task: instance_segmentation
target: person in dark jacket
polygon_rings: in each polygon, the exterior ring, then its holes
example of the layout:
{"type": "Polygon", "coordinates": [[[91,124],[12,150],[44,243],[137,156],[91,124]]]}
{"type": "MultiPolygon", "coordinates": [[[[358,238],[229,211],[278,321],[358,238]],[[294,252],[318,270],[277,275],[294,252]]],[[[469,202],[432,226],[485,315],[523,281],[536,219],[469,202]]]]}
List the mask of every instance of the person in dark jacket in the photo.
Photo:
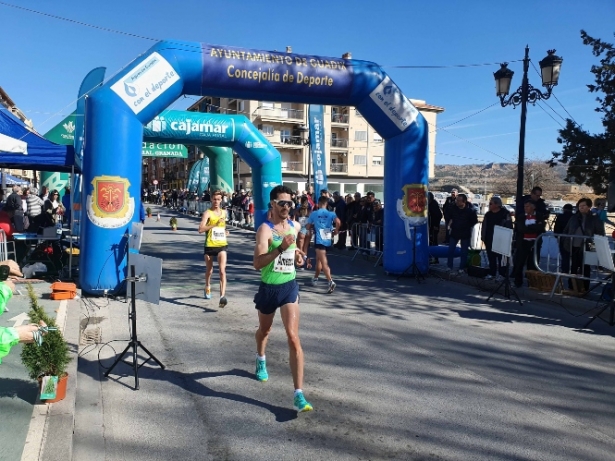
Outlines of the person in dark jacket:
{"type": "MultiPolygon", "coordinates": [[[[573,204],[565,204],[563,207],[563,213],[557,215],[554,225],[554,234],[563,234],[568,223],[573,216],[573,204]]],[[[560,269],[563,273],[570,273],[571,255],[568,247],[566,249],[565,239],[561,238],[559,240],[559,248],[561,260],[560,269]]]]}
{"type": "MultiPolygon", "coordinates": [[[[588,198],[582,198],[577,203],[577,213],[571,217],[563,233],[570,235],[578,235],[581,237],[592,237],[595,235],[605,235],[605,231],[604,224],[599,217],[591,213],[592,200],[588,198]]],[[[582,274],[589,279],[591,267],[583,264],[583,256],[588,244],[591,239],[573,237],[566,240],[566,245],[571,254],[571,273],[576,274],[582,274]]],[[[589,288],[589,280],[582,280],[586,292],[589,288]]]]}
{"type": "MultiPolygon", "coordinates": [[[[433,193],[429,192],[428,195],[428,215],[429,237],[429,246],[438,246],[438,239],[440,228],[441,221],[443,217],[442,212],[438,203],[435,199],[433,193]]],[[[430,262],[435,264],[439,263],[438,258],[433,257],[435,258],[431,258],[430,262]]]]}
{"type": "MultiPolygon", "coordinates": [[[[544,199],[542,199],[542,188],[538,186],[532,187],[531,194],[523,196],[523,203],[532,200],[535,204],[535,213],[541,217],[542,227],[540,231],[541,234],[546,231],[546,226],[548,222],[550,213],[548,209],[547,205],[544,199]]],[[[541,252],[542,243],[542,239],[539,239],[535,246],[535,251],[539,256],[541,252]]]]}
{"type": "Polygon", "coordinates": [[[24,215],[22,195],[22,190],[21,186],[15,185],[12,189],[13,192],[8,196],[5,204],[4,209],[9,215],[12,219],[13,224],[16,232],[23,232],[24,228],[24,221],[23,217],[24,215]]]}
{"type": "Polygon", "coordinates": [[[460,194],[456,196],[456,208],[451,211],[450,219],[447,222],[447,227],[450,231],[450,235],[448,257],[448,267],[449,271],[453,269],[454,251],[459,242],[461,249],[459,274],[463,274],[467,265],[467,258],[471,239],[472,229],[478,221],[475,211],[467,206],[467,198],[465,194],[460,194]]]}
{"type": "Polygon", "coordinates": [[[541,214],[536,212],[536,202],[530,200],[524,203],[524,215],[516,218],[515,222],[517,247],[514,258],[515,262],[513,272],[516,287],[521,287],[523,283],[523,271],[525,265],[528,270],[536,270],[536,266],[534,262],[534,249],[535,243],[538,237],[544,230],[544,219],[541,214]]]}
{"type": "MultiPolygon", "coordinates": [[[[447,197],[443,205],[442,209],[445,222],[448,223],[451,218],[451,213],[456,209],[456,205],[457,189],[452,189],[449,197],[447,197]]],[[[447,225],[445,239],[444,243],[447,244],[449,243],[450,233],[447,225]]]]}
{"type": "Polygon", "coordinates": [[[338,235],[338,239],[334,246],[338,249],[342,250],[346,249],[347,229],[346,213],[346,203],[344,199],[337,190],[333,194],[333,203],[334,201],[333,209],[337,217],[341,221],[340,231],[338,235]]]}
{"type": "Polygon", "coordinates": [[[492,197],[489,202],[489,210],[484,216],[481,228],[481,238],[486,248],[489,264],[489,272],[485,279],[488,280],[498,276],[498,267],[501,266],[502,259],[502,255],[492,251],[493,238],[495,226],[512,227],[512,223],[509,211],[502,207],[502,202],[500,197],[492,197]]]}

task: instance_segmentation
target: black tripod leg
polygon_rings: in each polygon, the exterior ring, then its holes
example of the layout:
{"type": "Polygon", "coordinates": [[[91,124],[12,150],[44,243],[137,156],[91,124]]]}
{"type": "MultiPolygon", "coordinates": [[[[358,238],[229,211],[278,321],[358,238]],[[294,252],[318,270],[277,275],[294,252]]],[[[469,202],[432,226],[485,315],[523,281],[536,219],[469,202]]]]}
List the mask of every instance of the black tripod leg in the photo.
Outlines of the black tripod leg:
{"type": "Polygon", "coordinates": [[[505,283],[507,281],[503,280],[491,293],[487,299],[487,301],[491,301],[490,300],[499,290],[505,283]]]}
{"type": "Polygon", "coordinates": [[[148,354],[148,356],[154,360],[162,369],[165,369],[165,365],[161,362],[151,353],[142,345],[140,341],[138,342],[138,346],[142,348],[144,352],[148,354]]]}
{"type": "Polygon", "coordinates": [[[122,353],[118,355],[118,356],[112,365],[104,374],[105,377],[108,377],[111,372],[118,363],[122,360],[124,356],[128,351],[128,349],[132,346],[132,342],[130,342],[126,347],[122,353]]]}
{"type": "Polygon", "coordinates": [[[615,304],[612,300],[609,304],[607,304],[598,312],[592,317],[590,319],[581,329],[585,329],[595,320],[606,310],[610,307],[611,309],[610,314],[609,325],[612,326],[614,325],[613,320],[615,313],[615,304]]]}
{"type": "Polygon", "coordinates": [[[138,372],[139,368],[138,361],[138,355],[137,348],[139,343],[136,341],[132,341],[133,349],[133,361],[132,365],[134,370],[135,386],[135,390],[139,390],[139,379],[138,372]]]}

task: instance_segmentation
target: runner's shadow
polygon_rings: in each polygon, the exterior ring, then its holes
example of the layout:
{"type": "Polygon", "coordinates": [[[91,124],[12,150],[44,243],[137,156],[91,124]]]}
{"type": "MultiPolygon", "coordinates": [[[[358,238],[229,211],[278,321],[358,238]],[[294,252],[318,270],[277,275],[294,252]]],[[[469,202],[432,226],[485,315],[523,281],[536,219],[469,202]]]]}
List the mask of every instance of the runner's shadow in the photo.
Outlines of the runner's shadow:
{"type": "MultiPolygon", "coordinates": [[[[212,397],[225,399],[260,407],[269,411],[276,416],[276,422],[285,422],[293,420],[297,418],[297,413],[295,410],[270,404],[238,394],[227,392],[222,392],[216,391],[206,386],[199,380],[224,376],[236,376],[256,380],[253,374],[241,369],[232,369],[228,371],[212,372],[202,372],[184,373],[177,371],[167,369],[163,370],[155,366],[149,367],[140,368],[139,375],[139,379],[164,380],[176,385],[194,394],[206,397],[212,397]]],[[[121,375],[130,379],[134,376],[131,372],[121,375]]],[[[129,385],[120,381],[116,378],[109,378],[123,385],[129,385]]]]}
{"type": "MultiPolygon", "coordinates": [[[[207,308],[209,307],[204,307],[200,305],[197,305],[193,302],[182,302],[179,300],[183,298],[169,298],[160,296],[161,301],[169,302],[167,303],[178,305],[189,307],[196,308],[206,313],[213,313],[218,312],[218,310],[207,308]]],[[[205,299],[203,298],[197,298],[191,297],[186,299],[194,300],[195,299],[205,299]]],[[[204,301],[210,301],[209,299],[204,301]]]]}

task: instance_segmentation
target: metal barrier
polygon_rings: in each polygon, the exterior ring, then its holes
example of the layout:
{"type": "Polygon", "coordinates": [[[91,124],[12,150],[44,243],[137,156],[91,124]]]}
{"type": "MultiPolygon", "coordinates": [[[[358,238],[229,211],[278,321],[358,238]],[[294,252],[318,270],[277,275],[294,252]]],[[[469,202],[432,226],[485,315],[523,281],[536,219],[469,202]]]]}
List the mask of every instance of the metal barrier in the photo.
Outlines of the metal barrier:
{"type": "MultiPolygon", "coordinates": [[[[551,299],[563,278],[601,284],[609,283],[611,273],[603,271],[598,264],[598,258],[594,246],[594,237],[565,234],[557,234],[550,232],[546,232],[538,236],[534,248],[541,247],[540,254],[536,251],[533,252],[534,264],[539,271],[556,277],[550,295],[551,299]]],[[[609,237],[609,245],[611,250],[615,250],[615,242],[609,237]]]]}
{"type": "Polygon", "coordinates": [[[352,260],[353,261],[359,253],[369,256],[378,256],[374,267],[378,265],[383,255],[383,230],[382,226],[359,223],[353,223],[351,230],[351,238],[352,248],[356,250],[352,260]]]}

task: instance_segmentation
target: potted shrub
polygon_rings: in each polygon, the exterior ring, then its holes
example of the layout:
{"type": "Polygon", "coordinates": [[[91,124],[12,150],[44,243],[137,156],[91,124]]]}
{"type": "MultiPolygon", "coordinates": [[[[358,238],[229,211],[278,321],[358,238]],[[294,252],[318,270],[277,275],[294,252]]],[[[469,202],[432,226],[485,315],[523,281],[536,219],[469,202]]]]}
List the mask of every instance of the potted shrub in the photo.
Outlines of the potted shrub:
{"type": "Polygon", "coordinates": [[[169,223],[173,231],[175,231],[177,228],[177,218],[175,217],[171,217],[169,223]]]}
{"type": "Polygon", "coordinates": [[[152,211],[150,207],[147,207],[146,210],[147,217],[151,217],[152,213],[152,211]]]}
{"type": "MultiPolygon", "coordinates": [[[[71,359],[68,346],[61,332],[57,331],[50,331],[45,335],[41,346],[35,343],[24,344],[21,356],[22,363],[27,370],[31,378],[37,380],[42,384],[44,376],[57,377],[57,389],[56,398],[42,401],[49,403],[53,403],[64,399],[66,395],[66,384],[68,377],[66,370],[67,366],[71,359]]],[[[55,320],[49,316],[38,303],[38,298],[31,284],[27,284],[27,289],[30,302],[30,310],[28,314],[32,323],[44,322],[51,327],[56,327],[55,320]]]]}

